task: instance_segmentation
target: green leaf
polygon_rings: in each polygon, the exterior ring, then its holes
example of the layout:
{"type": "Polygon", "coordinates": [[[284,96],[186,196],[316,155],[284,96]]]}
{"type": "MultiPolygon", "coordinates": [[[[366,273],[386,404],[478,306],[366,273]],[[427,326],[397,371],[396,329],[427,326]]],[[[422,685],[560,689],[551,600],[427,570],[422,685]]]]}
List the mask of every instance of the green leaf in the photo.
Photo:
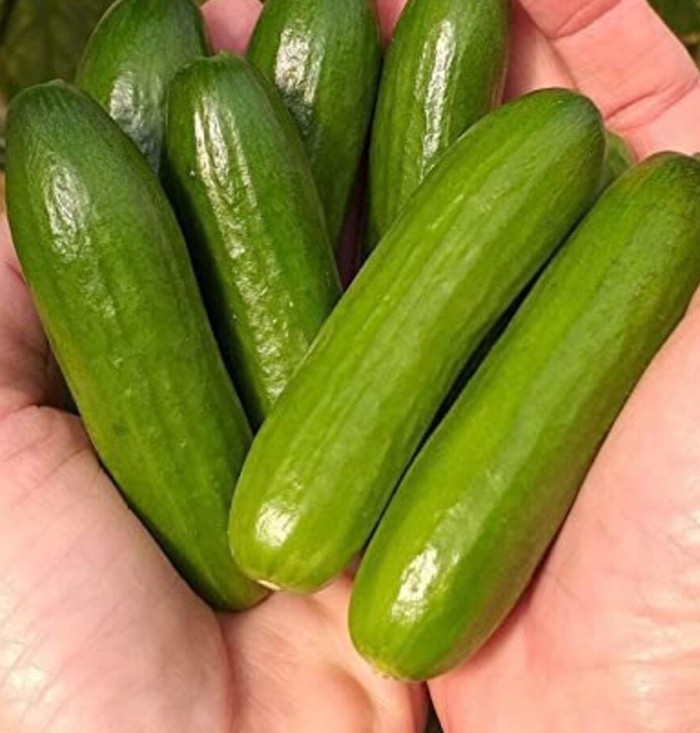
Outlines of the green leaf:
{"type": "Polygon", "coordinates": [[[689,45],[695,45],[700,39],[700,0],[650,0],[651,5],[657,10],[672,29],[689,45]]]}

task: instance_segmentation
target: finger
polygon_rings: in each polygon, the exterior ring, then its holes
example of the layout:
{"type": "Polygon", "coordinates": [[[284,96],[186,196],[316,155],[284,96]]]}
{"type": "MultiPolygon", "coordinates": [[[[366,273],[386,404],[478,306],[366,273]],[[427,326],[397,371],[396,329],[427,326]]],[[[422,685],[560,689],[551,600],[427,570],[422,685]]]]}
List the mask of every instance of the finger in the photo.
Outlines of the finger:
{"type": "Polygon", "coordinates": [[[551,44],[569,71],[577,87],[595,101],[605,116],[610,127],[626,137],[641,157],[668,147],[690,154],[700,149],[700,126],[687,123],[700,117],[700,77],[694,63],[681,44],[644,0],[520,0],[521,4],[551,44]]]}
{"type": "Polygon", "coordinates": [[[541,88],[560,87],[570,88],[575,86],[574,81],[563,62],[554,50],[550,42],[521,6],[516,5],[513,10],[513,29],[510,52],[510,60],[505,95],[506,99],[514,99],[528,92],[541,88]]]}
{"type": "Polygon", "coordinates": [[[215,51],[229,51],[237,53],[244,53],[246,49],[258,18],[262,9],[262,4],[257,0],[209,0],[202,9],[212,45],[215,51]]]}
{"type": "Polygon", "coordinates": [[[241,733],[303,731],[307,733],[355,733],[359,731],[380,731],[384,733],[421,733],[425,716],[425,693],[422,685],[406,685],[378,676],[353,648],[347,629],[347,618],[351,581],[346,575],[318,594],[305,597],[276,594],[264,604],[248,613],[226,618],[225,632],[233,651],[233,680],[241,702],[235,729],[241,733]]]}
{"type": "Polygon", "coordinates": [[[506,625],[475,659],[433,684],[434,695],[450,733],[507,730],[507,717],[518,709],[523,733],[540,730],[641,730],[650,718],[660,730],[681,730],[697,719],[697,661],[700,648],[700,447],[700,309],[693,309],[648,371],[617,422],[586,481],[579,498],[534,587],[506,625]],[[625,721],[612,728],[604,721],[625,721]]]}
{"type": "Polygon", "coordinates": [[[6,217],[0,217],[0,420],[11,412],[36,404],[56,404],[61,400],[62,382],[22,275],[12,244],[6,217]]]}
{"type": "Polygon", "coordinates": [[[381,27],[382,29],[382,35],[385,41],[391,38],[396,24],[407,1],[408,0],[376,0],[376,4],[381,27]]]}

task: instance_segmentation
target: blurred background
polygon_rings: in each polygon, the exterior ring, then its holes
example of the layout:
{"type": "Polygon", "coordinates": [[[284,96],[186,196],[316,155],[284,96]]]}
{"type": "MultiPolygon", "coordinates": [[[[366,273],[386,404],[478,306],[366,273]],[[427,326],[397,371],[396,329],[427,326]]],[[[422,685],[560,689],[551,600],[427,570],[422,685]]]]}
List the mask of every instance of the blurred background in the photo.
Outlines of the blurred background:
{"type": "MultiPolygon", "coordinates": [[[[71,79],[74,73],[88,36],[112,0],[0,0],[0,171],[4,163],[4,138],[2,133],[7,102],[22,88],[46,80],[56,78],[71,79]]],[[[700,62],[700,0],[649,0],[683,41],[695,58],[700,62]]],[[[2,199],[2,177],[0,172],[0,202],[2,199]]]]}

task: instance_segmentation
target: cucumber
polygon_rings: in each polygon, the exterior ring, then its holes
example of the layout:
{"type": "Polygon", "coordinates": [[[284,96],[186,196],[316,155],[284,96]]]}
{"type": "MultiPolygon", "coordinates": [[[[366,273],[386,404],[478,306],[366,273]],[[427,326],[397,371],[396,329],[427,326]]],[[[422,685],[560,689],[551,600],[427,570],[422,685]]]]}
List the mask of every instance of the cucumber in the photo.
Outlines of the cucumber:
{"type": "Polygon", "coordinates": [[[186,64],[208,52],[208,43],[200,10],[191,0],[120,0],[105,15],[88,42],[77,76],[78,85],[96,99],[136,144],[156,172],[160,169],[167,88],[175,73],[186,64]]]}
{"type": "Polygon", "coordinates": [[[229,556],[226,523],[233,488],[252,437],[245,416],[227,375],[207,319],[181,233],[156,178],[140,152],[92,99],[64,83],[51,83],[20,93],[10,106],[8,122],[7,200],[12,234],[23,269],[50,342],[98,454],[127,499],[195,589],[219,609],[243,608],[261,600],[262,590],[243,577],[229,556]]]}
{"type": "Polygon", "coordinates": [[[661,154],[622,176],[607,192],[547,270],[479,372],[413,464],[377,530],[359,570],[351,603],[350,630],[357,649],[383,672],[405,679],[426,679],[445,672],[480,648],[517,601],[566,515],[601,444],[633,387],[683,314],[700,279],[700,164],[677,154],[661,154]]]}
{"type": "Polygon", "coordinates": [[[602,169],[604,137],[599,114],[587,100],[570,92],[551,90],[527,96],[499,110],[476,126],[451,148],[325,323],[312,348],[253,443],[233,501],[231,536],[234,553],[246,573],[265,584],[297,591],[316,590],[342,571],[367,540],[393,489],[457,375],[489,329],[565,236],[595,195],[602,169]]]}
{"type": "Polygon", "coordinates": [[[380,33],[373,0],[267,0],[251,40],[248,57],[277,87],[299,126],[324,207],[331,242],[339,246],[354,183],[357,176],[372,115],[381,61],[380,33]]]}
{"type": "Polygon", "coordinates": [[[365,244],[371,250],[388,230],[400,211],[447,148],[466,130],[499,102],[502,93],[507,61],[509,0],[409,0],[400,18],[388,51],[382,74],[371,143],[368,236],[365,244]]]}
{"type": "Polygon", "coordinates": [[[340,295],[339,280],[319,198],[297,130],[273,86],[242,58],[225,54],[194,62],[176,76],[169,94],[164,180],[181,222],[219,344],[252,422],[258,427],[267,416],[340,295]]]}
{"type": "Polygon", "coordinates": [[[606,188],[626,171],[633,167],[636,162],[635,155],[624,139],[611,131],[607,131],[607,151],[602,184],[602,190],[606,188]]]}

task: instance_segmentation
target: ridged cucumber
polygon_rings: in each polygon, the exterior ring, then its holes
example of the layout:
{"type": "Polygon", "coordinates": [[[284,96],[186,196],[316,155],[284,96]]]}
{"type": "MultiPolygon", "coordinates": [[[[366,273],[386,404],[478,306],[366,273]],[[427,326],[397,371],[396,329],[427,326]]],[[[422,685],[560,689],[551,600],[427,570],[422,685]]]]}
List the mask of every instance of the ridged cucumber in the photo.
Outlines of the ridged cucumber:
{"type": "Polygon", "coordinates": [[[405,679],[425,679],[444,672],[478,649],[508,613],[528,583],[565,516],[600,445],[636,382],[683,314],[700,279],[700,164],[676,154],[661,154],[622,176],[607,192],[550,266],[457,404],[412,465],[372,540],[357,577],[350,613],[351,634],[359,651],[385,672],[405,679]]]}
{"type": "Polygon", "coordinates": [[[219,608],[240,608],[259,601],[263,592],[240,574],[230,557],[225,526],[232,492],[252,435],[229,380],[208,323],[182,235],[157,180],[142,155],[100,107],[85,94],[60,82],[23,91],[11,104],[8,121],[7,199],[11,228],[22,266],[50,341],[98,454],[130,503],[194,587],[219,608]]]}
{"type": "Polygon", "coordinates": [[[167,87],[176,72],[186,64],[208,52],[208,45],[200,9],[190,0],[119,0],[107,13],[97,27],[88,43],[78,72],[77,83],[100,103],[136,144],[156,172],[160,168],[167,87]]]}
{"type": "Polygon", "coordinates": [[[232,546],[239,563],[252,578],[295,591],[310,591],[333,579],[363,546],[408,462],[459,371],[488,330],[562,240],[593,198],[600,178],[605,145],[599,114],[590,102],[570,92],[551,90],[527,96],[497,111],[477,125],[452,147],[358,276],[328,320],[276,408],[254,441],[234,498],[232,516],[232,546]]]}
{"type": "Polygon", "coordinates": [[[464,131],[495,106],[501,97],[507,61],[509,0],[409,0],[398,22],[384,65],[371,140],[368,239],[366,243],[371,250],[388,230],[400,211],[444,152],[464,131]]]}
{"type": "Polygon", "coordinates": [[[248,53],[249,58],[278,88],[286,104],[299,125],[324,207],[331,241],[338,245],[365,144],[373,110],[381,60],[380,34],[373,0],[267,0],[253,35],[248,53]]]}
{"type": "Polygon", "coordinates": [[[250,417],[256,426],[263,422],[340,296],[339,280],[320,201],[299,134],[276,91],[261,74],[240,57],[224,54],[192,63],[175,77],[169,95],[164,178],[182,225],[218,341],[250,417]]]}

